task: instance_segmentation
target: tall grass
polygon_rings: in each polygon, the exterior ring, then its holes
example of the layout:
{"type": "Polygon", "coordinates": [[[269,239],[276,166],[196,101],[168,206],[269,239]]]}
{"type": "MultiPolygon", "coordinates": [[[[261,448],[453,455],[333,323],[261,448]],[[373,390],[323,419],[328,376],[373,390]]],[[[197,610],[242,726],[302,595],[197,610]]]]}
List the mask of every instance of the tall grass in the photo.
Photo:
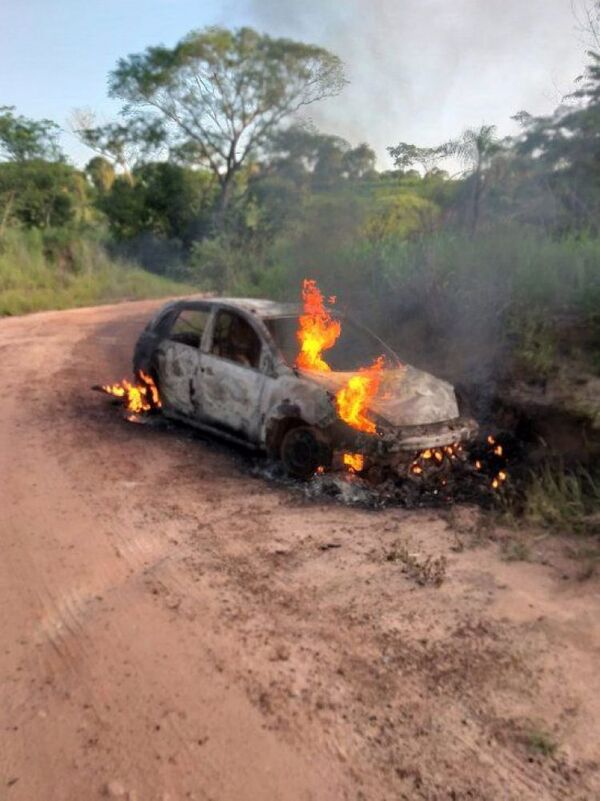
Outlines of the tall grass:
{"type": "MultiPolygon", "coordinates": [[[[481,230],[475,236],[448,228],[408,239],[393,235],[371,241],[348,215],[317,214],[318,209],[299,226],[274,240],[260,255],[220,249],[220,270],[228,269],[229,290],[239,294],[290,299],[298,298],[303,277],[315,277],[325,293],[331,294],[396,347],[406,359],[436,370],[460,356],[461,363],[451,375],[455,380],[476,372],[480,381],[482,369],[495,374],[497,363],[508,364],[510,354],[519,355],[529,372],[542,376],[551,371],[560,335],[555,319],[573,316],[600,333],[600,238],[573,237],[555,238],[536,228],[511,223],[481,230]]],[[[198,273],[204,275],[201,259],[198,273]]]]}
{"type": "Polygon", "coordinates": [[[448,302],[459,300],[462,306],[490,302],[496,307],[508,303],[516,306],[561,308],[575,306],[593,311],[600,300],[600,239],[580,237],[553,238],[538,229],[521,225],[506,225],[483,229],[474,237],[462,231],[446,229],[411,239],[392,236],[373,241],[364,236],[353,220],[333,219],[329,214],[306,219],[302,226],[277,238],[263,254],[259,271],[244,261],[242,253],[231,251],[231,258],[237,261],[230,275],[234,289],[238,286],[248,292],[284,295],[297,288],[299,277],[310,275],[320,280],[327,290],[344,294],[368,291],[380,297],[393,293],[433,291],[444,295],[448,302]]]}
{"type": "Polygon", "coordinates": [[[189,288],[169,280],[150,274],[134,265],[112,259],[108,256],[97,237],[63,229],[49,231],[8,229],[0,242],[0,315],[13,315],[47,309],[62,309],[70,307],[90,305],[117,300],[157,297],[186,292],[189,288]]]}
{"type": "Polygon", "coordinates": [[[554,530],[565,532],[600,532],[600,479],[582,468],[575,470],[567,471],[559,465],[547,465],[532,476],[525,492],[523,513],[526,519],[554,530]]]}

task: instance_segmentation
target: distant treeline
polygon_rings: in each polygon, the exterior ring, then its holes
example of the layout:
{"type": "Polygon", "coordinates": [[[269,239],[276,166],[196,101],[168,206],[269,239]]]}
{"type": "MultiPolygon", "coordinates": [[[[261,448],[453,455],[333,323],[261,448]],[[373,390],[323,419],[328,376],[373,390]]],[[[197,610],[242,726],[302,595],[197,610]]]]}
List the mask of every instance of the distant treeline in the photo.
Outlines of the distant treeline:
{"type": "MultiPolygon", "coordinates": [[[[59,127],[51,121],[26,119],[10,107],[0,108],[0,248],[13,228],[63,232],[47,240],[56,243],[91,237],[117,259],[132,259],[150,271],[210,290],[294,297],[303,276],[317,277],[325,289],[360,311],[377,310],[383,325],[398,335],[407,320],[417,319],[431,341],[490,341],[496,350],[509,334],[535,354],[537,332],[543,331],[541,353],[552,314],[576,311],[593,325],[600,298],[597,236],[600,222],[600,56],[593,51],[575,92],[549,116],[537,118],[520,111],[518,135],[500,140],[493,125],[486,125],[431,148],[408,143],[389,143],[394,169],[377,171],[375,154],[366,142],[356,145],[298,122],[298,112],[343,90],[346,82],[341,60],[323,48],[264,35],[247,28],[234,31],[214,28],[192,32],[172,48],[154,47],[120,60],[109,78],[109,95],[124,102],[119,120],[100,126],[90,113],[75,112],[71,127],[94,154],[83,170],[70,165],[58,144],[59,127]]],[[[69,246],[60,254],[55,243],[45,248],[48,259],[67,266],[69,246]]]]}

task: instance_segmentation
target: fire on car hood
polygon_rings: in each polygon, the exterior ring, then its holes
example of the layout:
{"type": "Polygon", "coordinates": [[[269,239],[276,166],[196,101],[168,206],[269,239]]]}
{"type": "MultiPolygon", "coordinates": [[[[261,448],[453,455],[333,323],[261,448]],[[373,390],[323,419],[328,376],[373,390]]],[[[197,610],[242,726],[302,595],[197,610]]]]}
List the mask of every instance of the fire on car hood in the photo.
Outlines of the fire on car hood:
{"type": "MultiPolygon", "coordinates": [[[[459,416],[459,412],[454,389],[451,384],[428,373],[417,369],[409,365],[404,365],[399,369],[383,369],[377,394],[370,403],[370,410],[382,420],[393,426],[411,426],[431,424],[454,420],[459,416]]],[[[334,393],[344,386],[355,373],[338,371],[324,372],[309,370],[301,370],[302,375],[334,393]]]]}

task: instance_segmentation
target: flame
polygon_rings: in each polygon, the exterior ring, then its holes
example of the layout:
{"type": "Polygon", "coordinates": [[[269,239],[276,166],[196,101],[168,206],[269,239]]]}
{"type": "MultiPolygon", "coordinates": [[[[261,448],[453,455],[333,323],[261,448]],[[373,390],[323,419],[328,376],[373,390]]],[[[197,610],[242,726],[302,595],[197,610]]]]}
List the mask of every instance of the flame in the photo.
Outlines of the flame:
{"type": "Polygon", "coordinates": [[[107,393],[116,397],[122,398],[125,404],[127,411],[137,414],[150,411],[162,406],[158,390],[152,377],[141,371],[138,372],[139,383],[133,384],[126,379],[118,383],[110,385],[102,385],[102,390],[107,393]]]}
{"type": "Polygon", "coordinates": [[[498,474],[494,478],[491,483],[492,488],[496,490],[500,488],[504,482],[508,479],[508,475],[506,471],[500,470],[498,474]]]}
{"type": "Polygon", "coordinates": [[[349,468],[350,472],[359,472],[363,470],[364,466],[364,458],[362,454],[356,453],[343,453],[343,464],[349,468]]]}
{"type": "MultiPolygon", "coordinates": [[[[334,320],[325,308],[323,296],[314,280],[304,279],[302,293],[304,308],[304,312],[299,319],[300,326],[297,335],[300,346],[300,352],[296,360],[296,366],[300,369],[330,372],[331,368],[322,357],[322,352],[332,347],[340,336],[341,330],[341,325],[339,321],[334,320]]],[[[336,301],[333,296],[329,301],[336,301]]]]}
{"type": "MultiPolygon", "coordinates": [[[[504,449],[502,445],[498,443],[494,436],[490,434],[486,437],[486,441],[490,448],[493,456],[505,458],[504,449]]],[[[498,490],[502,488],[502,485],[509,479],[508,472],[504,469],[500,469],[498,473],[492,478],[491,486],[494,490],[498,490]]],[[[481,462],[477,460],[476,465],[478,470],[481,466],[481,462]]]]}
{"type": "Polygon", "coordinates": [[[352,376],[344,387],[336,393],[336,406],[340,418],[349,425],[358,430],[368,433],[376,433],[376,423],[367,416],[369,405],[377,393],[381,378],[381,372],[383,368],[383,357],[379,356],[371,367],[362,369],[358,374],[352,376]]]}
{"type": "MultiPolygon", "coordinates": [[[[417,454],[410,467],[410,472],[416,475],[423,475],[427,469],[427,475],[431,474],[431,464],[436,463],[433,469],[442,465],[447,460],[451,461],[456,461],[463,452],[463,448],[459,442],[455,442],[448,445],[437,448],[429,448],[422,451],[417,454]]],[[[442,481],[443,485],[447,482],[442,481]]]]}
{"type": "MultiPolygon", "coordinates": [[[[299,328],[297,336],[300,347],[300,352],[296,360],[296,366],[300,369],[328,372],[332,369],[322,357],[322,353],[333,346],[341,334],[341,323],[333,319],[325,307],[323,296],[313,279],[304,279],[302,289],[303,313],[299,318],[299,328]]],[[[336,393],[336,408],[341,419],[354,428],[367,433],[376,433],[376,425],[367,415],[369,404],[376,395],[379,387],[384,363],[383,356],[379,356],[370,367],[362,369],[350,378],[346,385],[336,393]]],[[[331,305],[336,301],[335,295],[328,298],[331,305]]]]}

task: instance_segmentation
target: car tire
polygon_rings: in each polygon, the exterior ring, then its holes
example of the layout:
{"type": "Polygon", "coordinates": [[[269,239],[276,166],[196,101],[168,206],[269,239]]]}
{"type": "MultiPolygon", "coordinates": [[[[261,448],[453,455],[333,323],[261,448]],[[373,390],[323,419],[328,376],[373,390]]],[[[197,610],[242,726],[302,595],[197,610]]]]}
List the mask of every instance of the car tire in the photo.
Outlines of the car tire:
{"type": "Polygon", "coordinates": [[[307,479],[314,475],[319,467],[329,467],[332,459],[332,450],[324,435],[315,428],[304,425],[299,425],[288,430],[283,437],[280,448],[280,458],[288,474],[297,478],[307,479]]]}

